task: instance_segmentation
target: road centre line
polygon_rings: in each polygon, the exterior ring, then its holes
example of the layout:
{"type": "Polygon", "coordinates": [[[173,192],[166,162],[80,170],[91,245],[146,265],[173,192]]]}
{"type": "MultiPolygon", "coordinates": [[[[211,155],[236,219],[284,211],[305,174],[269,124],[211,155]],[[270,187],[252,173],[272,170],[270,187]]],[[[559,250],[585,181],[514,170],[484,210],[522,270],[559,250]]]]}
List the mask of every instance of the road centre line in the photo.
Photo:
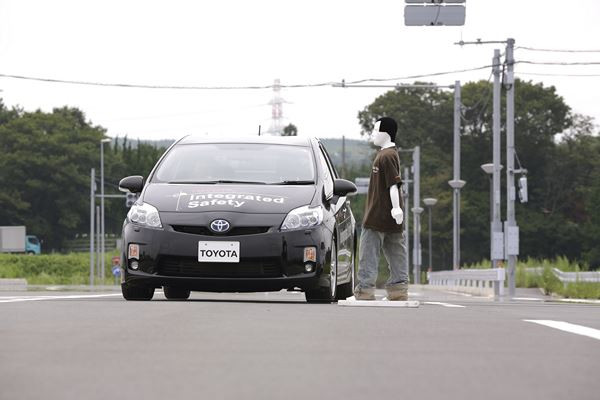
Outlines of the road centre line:
{"type": "Polygon", "coordinates": [[[567,332],[589,337],[595,339],[600,340],[600,330],[579,325],[568,323],[563,321],[545,320],[523,320],[523,321],[537,324],[549,327],[567,332]]]}
{"type": "Polygon", "coordinates": [[[441,302],[423,302],[423,304],[435,305],[439,305],[444,307],[453,308],[466,308],[466,306],[453,304],[441,302]]]}
{"type": "Polygon", "coordinates": [[[21,297],[6,299],[0,299],[0,303],[24,302],[27,301],[41,301],[45,300],[66,299],[74,299],[97,298],[119,296],[123,295],[120,293],[115,293],[113,294],[107,294],[85,295],[75,295],[53,296],[41,296],[21,297]]]}

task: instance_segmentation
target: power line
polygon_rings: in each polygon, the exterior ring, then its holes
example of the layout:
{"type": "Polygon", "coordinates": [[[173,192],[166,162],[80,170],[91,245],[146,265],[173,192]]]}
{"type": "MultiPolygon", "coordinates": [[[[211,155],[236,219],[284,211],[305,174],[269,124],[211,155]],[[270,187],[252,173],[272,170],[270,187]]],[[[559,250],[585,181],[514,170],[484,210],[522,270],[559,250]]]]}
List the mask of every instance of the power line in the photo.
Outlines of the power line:
{"type": "Polygon", "coordinates": [[[535,61],[519,60],[521,61],[516,61],[515,64],[522,64],[543,65],[562,65],[566,66],[583,65],[600,65],[600,61],[596,61],[574,62],[545,62],[535,61]]]}
{"type": "Polygon", "coordinates": [[[600,74],[559,74],[547,73],[525,72],[519,72],[518,75],[524,75],[539,76],[560,77],[600,77],[600,74]]]}
{"type": "Polygon", "coordinates": [[[521,49],[530,51],[545,52],[569,53],[600,53],[600,50],[586,50],[564,49],[548,49],[536,48],[523,46],[519,46],[514,49],[516,50],[521,49]]]}
{"type": "MultiPolygon", "coordinates": [[[[0,77],[6,78],[53,83],[107,87],[131,88],[150,89],[192,90],[229,90],[262,89],[272,89],[274,85],[236,86],[194,86],[172,85],[154,85],[142,84],[114,83],[60,79],[7,74],[0,74],[0,77]]],[[[321,82],[323,83],[305,84],[281,85],[281,87],[291,88],[308,87],[315,87],[330,86],[333,82],[321,82]]]]}
{"type": "Polygon", "coordinates": [[[412,75],[400,77],[392,78],[372,78],[364,79],[353,81],[345,82],[348,84],[356,84],[368,82],[383,82],[399,80],[415,79],[422,78],[460,73],[468,72],[486,69],[491,67],[494,65],[487,65],[479,67],[465,69],[448,71],[432,73],[417,75],[412,75]]]}
{"type": "MultiPolygon", "coordinates": [[[[79,85],[105,87],[129,88],[148,89],[171,90],[250,90],[273,89],[274,85],[223,86],[197,86],[175,85],[160,85],[117,83],[75,80],[50,78],[8,74],[0,74],[0,78],[15,79],[48,83],[79,85]]],[[[383,82],[431,77],[461,73],[482,70],[492,67],[492,64],[479,67],[446,71],[390,78],[369,78],[346,82],[349,84],[355,84],[369,82],[383,82]]],[[[299,84],[280,85],[281,88],[303,88],[328,87],[339,83],[330,81],[317,83],[299,84]]]]}

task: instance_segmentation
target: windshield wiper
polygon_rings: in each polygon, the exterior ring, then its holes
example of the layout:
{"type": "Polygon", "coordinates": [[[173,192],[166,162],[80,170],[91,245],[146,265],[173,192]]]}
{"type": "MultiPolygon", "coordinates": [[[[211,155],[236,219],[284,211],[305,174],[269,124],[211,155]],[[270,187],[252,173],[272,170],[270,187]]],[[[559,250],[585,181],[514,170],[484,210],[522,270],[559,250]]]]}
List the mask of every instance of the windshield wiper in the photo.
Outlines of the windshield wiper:
{"type": "Polygon", "coordinates": [[[313,180],[285,180],[285,181],[270,183],[270,185],[311,185],[315,183],[313,180]]]}
{"type": "Polygon", "coordinates": [[[218,181],[169,181],[168,184],[214,184],[218,183],[218,181]]]}
{"type": "Polygon", "coordinates": [[[212,181],[171,181],[167,183],[172,184],[212,184],[227,183],[248,184],[266,184],[265,182],[253,181],[248,181],[228,180],[216,180],[212,181]]]}

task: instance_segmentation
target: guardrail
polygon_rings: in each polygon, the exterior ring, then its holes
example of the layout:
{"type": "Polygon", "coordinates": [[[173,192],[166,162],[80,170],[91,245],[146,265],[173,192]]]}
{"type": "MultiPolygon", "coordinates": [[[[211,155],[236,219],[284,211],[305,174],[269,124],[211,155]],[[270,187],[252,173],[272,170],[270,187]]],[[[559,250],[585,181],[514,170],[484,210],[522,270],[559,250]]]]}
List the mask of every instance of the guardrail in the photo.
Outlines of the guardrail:
{"type": "MultiPolygon", "coordinates": [[[[600,271],[594,271],[572,272],[564,272],[556,268],[552,268],[553,273],[563,284],[577,282],[600,282],[600,271]]],[[[525,268],[526,272],[538,275],[542,274],[544,267],[535,267],[533,268],[525,268]]]]}
{"type": "Polygon", "coordinates": [[[444,288],[449,290],[479,295],[495,296],[494,295],[500,296],[504,294],[505,269],[500,268],[494,269],[467,269],[447,271],[428,272],[427,276],[430,285],[444,288]]]}

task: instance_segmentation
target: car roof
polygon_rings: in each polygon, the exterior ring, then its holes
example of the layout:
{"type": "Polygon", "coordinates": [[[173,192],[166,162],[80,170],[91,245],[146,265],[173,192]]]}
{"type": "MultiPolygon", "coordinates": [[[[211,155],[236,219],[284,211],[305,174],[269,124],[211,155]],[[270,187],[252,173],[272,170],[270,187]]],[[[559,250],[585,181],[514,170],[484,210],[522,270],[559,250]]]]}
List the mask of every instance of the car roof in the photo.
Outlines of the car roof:
{"type": "Polygon", "coordinates": [[[179,145],[213,143],[247,143],[270,144],[277,144],[309,147],[312,139],[308,137],[288,136],[251,136],[223,137],[195,136],[191,135],[183,138],[176,143],[179,145]]]}

